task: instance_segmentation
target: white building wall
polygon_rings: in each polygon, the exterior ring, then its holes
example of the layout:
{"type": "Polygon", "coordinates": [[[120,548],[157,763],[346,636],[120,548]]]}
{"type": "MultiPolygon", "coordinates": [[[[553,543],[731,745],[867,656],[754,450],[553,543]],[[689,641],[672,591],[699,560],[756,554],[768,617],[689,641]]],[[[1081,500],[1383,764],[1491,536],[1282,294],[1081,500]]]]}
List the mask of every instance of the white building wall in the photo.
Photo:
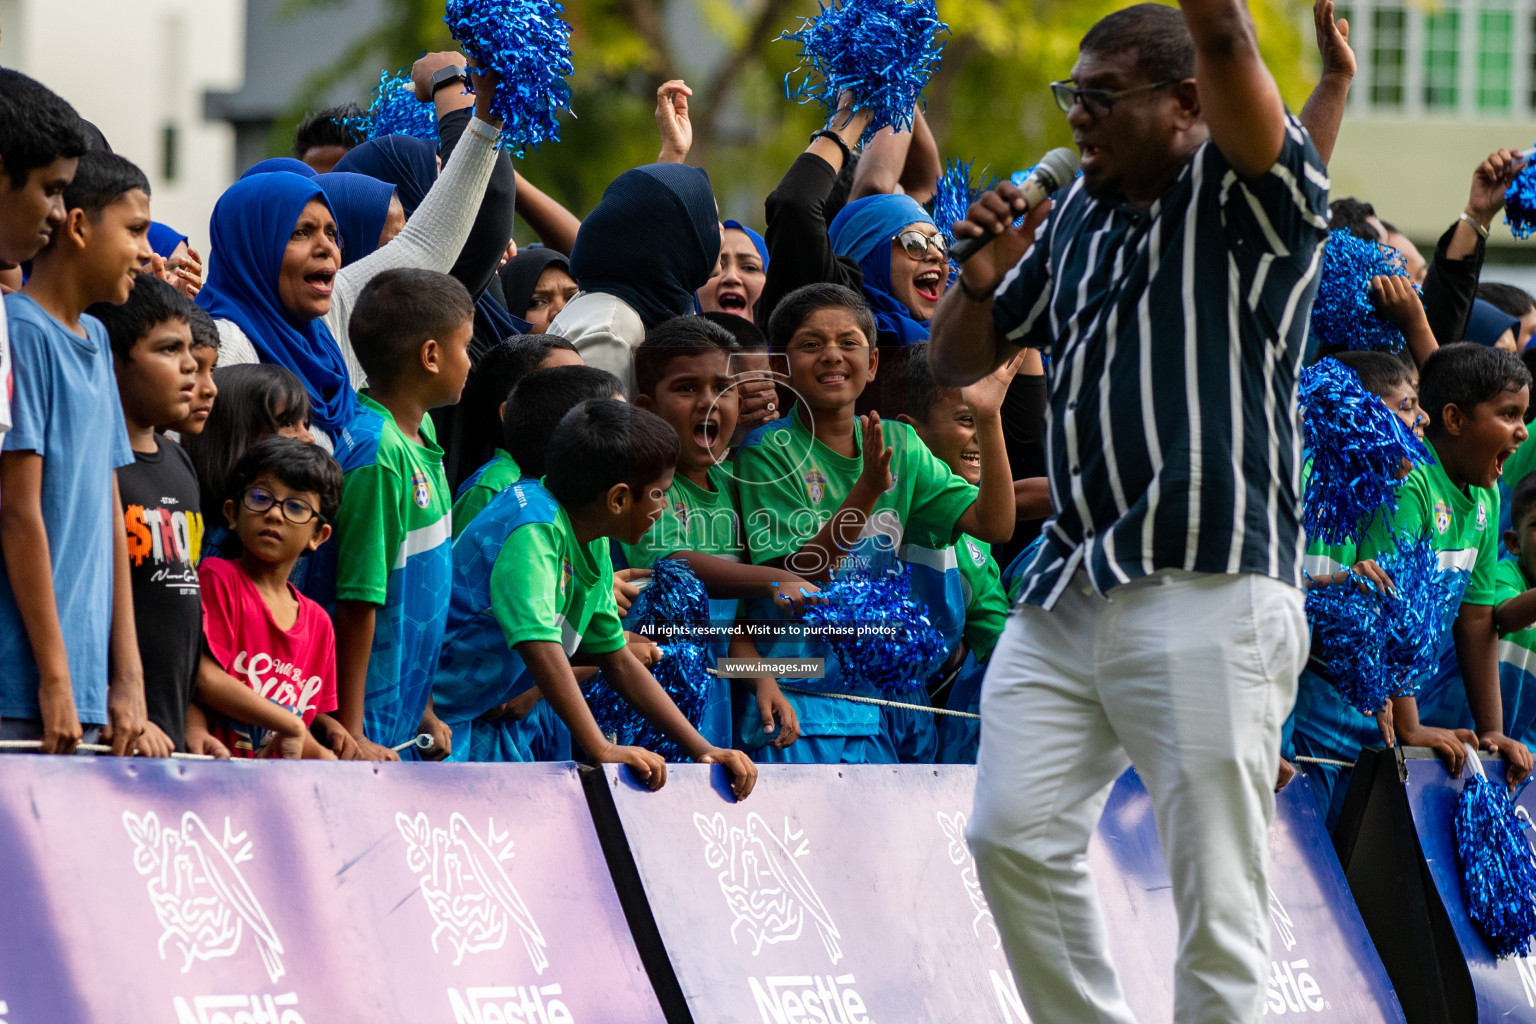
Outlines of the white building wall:
{"type": "Polygon", "coordinates": [[[98,125],[116,151],[137,163],[151,179],[153,217],[182,231],[207,256],[208,219],[215,201],[229,183],[233,159],[233,132],[228,124],[203,120],[203,92],[237,88],[243,75],[244,0],[0,0],[0,63],[34,77],[70,101],[82,116],[98,125]],[[166,130],[175,132],[174,166],[167,166],[166,130]]]}

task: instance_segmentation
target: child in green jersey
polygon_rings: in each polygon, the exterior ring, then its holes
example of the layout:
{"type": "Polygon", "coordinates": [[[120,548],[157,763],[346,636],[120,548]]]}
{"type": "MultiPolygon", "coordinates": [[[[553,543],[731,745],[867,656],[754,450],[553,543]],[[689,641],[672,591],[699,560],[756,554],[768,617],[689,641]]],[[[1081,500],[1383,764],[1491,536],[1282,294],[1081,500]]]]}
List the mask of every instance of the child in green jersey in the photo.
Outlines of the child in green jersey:
{"type": "MultiPolygon", "coordinates": [[[[723,461],[739,417],[740,391],[731,373],[731,356],[739,351],[735,340],[726,329],[699,316],[669,319],[651,330],[635,352],[636,406],[659,414],[680,436],[680,452],[672,487],[666,492],[662,514],[638,544],[620,546],[628,566],[648,569],[657,559],[685,559],[703,583],[710,598],[711,636],[700,639],[717,655],[756,659],[759,654],[752,640],[735,629],[739,598],[777,601],[792,615],[804,609],[802,591],[815,592],[816,586],[782,569],[743,564],[745,552],[731,464],[723,461]]],[[[772,677],[744,680],[754,695],[762,730],[780,750],[796,740],[799,730],[793,709],[772,677]]],[[[721,678],[698,728],[717,745],[729,746],[732,738],[730,682],[721,678]]]]}
{"type": "MultiPolygon", "coordinates": [[[[1531,751],[1505,734],[1499,690],[1498,638],[1494,623],[1494,588],[1499,502],[1494,488],[1506,459],[1527,436],[1523,421],[1531,378],[1517,358],[1494,349],[1465,343],[1443,347],[1426,360],[1420,374],[1419,399],[1427,418],[1425,437],[1433,461],[1413,468],[1397,493],[1395,511],[1384,507],[1355,544],[1307,547],[1306,568],[1314,577],[1333,576],[1342,567],[1396,552],[1399,540],[1428,539],[1443,567],[1456,571],[1457,605],[1454,624],[1441,636],[1439,669],[1420,682],[1417,695],[1392,699],[1388,731],[1401,744],[1434,748],[1456,772],[1464,759],[1463,743],[1473,742],[1508,759],[1511,780],[1523,778],[1531,769],[1531,751]]],[[[1309,670],[1302,674],[1294,714],[1294,751],[1301,755],[1353,762],[1361,747],[1378,741],[1377,724],[1346,705],[1320,676],[1309,670]]],[[[1343,778],[1335,769],[1309,767],[1315,793],[1333,825],[1342,802],[1343,778]]]]}
{"type": "MultiPolygon", "coordinates": [[[[755,783],[756,769],[744,754],[709,744],[680,713],[627,642],[612,595],[609,539],[636,545],[660,513],[673,477],[679,442],[671,427],[654,415],[620,402],[594,399],[564,416],[549,444],[548,471],[542,483],[525,478],[494,498],[453,546],[453,598],[434,691],[445,707],[454,707],[455,749],[480,715],[536,685],[580,747],[598,762],[627,764],[653,790],[665,782],[665,762],[650,750],[616,745],[603,736],[573,674],[573,660],[600,666],[609,685],[696,761],[722,764],[733,778],[735,795],[745,797],[755,783]]],[[[650,644],[647,658],[660,653],[650,644]]]]}
{"type": "MultiPolygon", "coordinates": [[[[819,584],[831,579],[852,556],[852,565],[877,572],[934,558],[966,533],[992,544],[1010,539],[1015,523],[1015,500],[999,414],[1004,390],[994,374],[973,389],[981,452],[980,487],[971,484],[937,459],[906,424],[855,415],[855,403],[878,372],[880,359],[873,316],[860,295],[839,285],[815,284],[791,292],[776,308],[768,329],[773,350],[786,352],[795,407],[789,416],[762,426],[744,441],[736,461],[747,546],[754,562],[788,569],[819,584]]],[[[755,757],[826,762],[889,762],[898,759],[900,738],[883,734],[878,708],[830,697],[792,695],[804,738],[787,752],[764,748],[755,757]]],[[[797,685],[834,692],[845,689],[834,661],[827,662],[825,677],[797,685]]],[[[743,743],[750,748],[762,746],[766,739],[743,730],[743,743]]],[[[914,665],[913,673],[925,675],[931,667],[914,665]]]]}
{"type": "Polygon", "coordinates": [[[1495,624],[1499,632],[1500,681],[1506,733],[1530,746],[1536,741],[1536,476],[1527,476],[1516,485],[1512,497],[1511,521],[1514,527],[1504,534],[1505,547],[1513,557],[1499,561],[1495,574],[1495,624]]]}
{"type": "MultiPolygon", "coordinates": [[[[924,568],[942,601],[929,600],[930,620],[944,631],[951,650],[944,673],[951,680],[945,706],[952,710],[977,714],[985,665],[1006,621],[1009,602],[1001,583],[1001,572],[987,543],[965,535],[947,550],[943,564],[924,568]],[[933,572],[942,566],[943,579],[933,572]]],[[[976,417],[961,388],[942,388],[932,376],[926,342],[908,346],[906,363],[907,409],[899,418],[913,428],[927,447],[957,475],[975,485],[981,478],[981,458],[976,417]]],[[[975,763],[980,724],[975,720],[945,717],[937,723],[938,760],[944,763],[975,763]]]]}
{"type": "Polygon", "coordinates": [[[377,275],[360,294],[349,323],[358,356],[371,386],[359,395],[359,414],[335,431],[336,456],[346,475],[332,559],[319,552],[304,586],[323,604],[334,602],[340,722],[354,735],[367,759],[399,759],[392,749],[426,733],[435,739],[430,758],[448,754],[451,733],[432,711],[430,693],[449,603],[451,518],[450,493],[429,410],[458,401],[470,367],[467,349],[473,330],[473,302],[462,284],[447,275],[425,270],[397,269],[377,275]]]}

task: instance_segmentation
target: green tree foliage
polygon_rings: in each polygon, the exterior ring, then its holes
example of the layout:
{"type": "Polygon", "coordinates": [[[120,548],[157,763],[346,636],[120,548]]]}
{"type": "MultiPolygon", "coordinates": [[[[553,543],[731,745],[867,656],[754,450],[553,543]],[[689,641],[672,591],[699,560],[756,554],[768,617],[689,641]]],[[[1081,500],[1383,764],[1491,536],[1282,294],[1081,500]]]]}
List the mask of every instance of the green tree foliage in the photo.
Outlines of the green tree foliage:
{"type": "MultiPolygon", "coordinates": [[[[675,19],[688,18],[719,43],[721,54],[703,77],[690,77],[695,143],[691,161],[709,169],[723,214],[762,226],[764,198],[822,120],[821,108],[786,100],[783,81],[795,65],[796,47],[776,37],[816,11],[814,0],[568,0],[566,16],[574,32],[573,116],[562,125],[562,141],[526,155],[518,169],[580,215],[592,207],[609,181],[625,169],[654,160],[659,146],[653,120],[655,89],[691,62],[678,61],[675,19]]],[[[1006,174],[1030,165],[1045,149],[1071,143],[1070,129],[1048,93],[1047,82],[1069,76],[1080,38],[1097,19],[1127,4],[1122,0],[939,0],[939,14],[951,27],[941,68],[925,93],[928,118],[945,158],[970,160],[975,171],[1006,174]]],[[[449,46],[440,0],[389,0],[387,19],[327,71],[339,80],[360,69],[404,66],[424,51],[449,46]]],[[[1310,39],[1310,5],[1298,0],[1250,0],[1262,51],[1292,109],[1299,109],[1310,90],[1315,62],[1310,39]]],[[[327,0],[293,0],[300,5],[327,0]]]]}

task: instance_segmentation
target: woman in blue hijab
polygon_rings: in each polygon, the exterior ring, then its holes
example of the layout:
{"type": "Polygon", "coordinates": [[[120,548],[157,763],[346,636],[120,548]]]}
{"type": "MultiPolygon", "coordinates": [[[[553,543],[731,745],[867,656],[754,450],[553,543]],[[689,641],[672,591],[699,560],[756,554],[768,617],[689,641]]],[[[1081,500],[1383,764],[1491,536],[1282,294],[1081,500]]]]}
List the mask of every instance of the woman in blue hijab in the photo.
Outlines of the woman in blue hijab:
{"type": "Polygon", "coordinates": [[[856,261],[863,276],[862,290],[875,315],[882,343],[910,344],[927,340],[929,320],[948,283],[946,241],[929,214],[914,199],[902,194],[881,194],[849,202],[834,219],[829,230],[833,253],[856,261]]]}
{"type": "Polygon", "coordinates": [[[342,244],[342,266],[347,266],[368,255],[398,235],[406,223],[406,213],[393,185],[365,174],[342,172],[332,172],[316,176],[314,181],[324,192],[335,214],[342,244]]]}
{"type": "Polygon", "coordinates": [[[227,189],[213,209],[210,240],[217,256],[198,302],[214,318],[232,323],[264,362],[285,366],[303,380],[315,424],[332,436],[354,416],[357,406],[345,356],[321,317],[330,304],[330,286],[340,265],[334,216],[323,190],[311,178],[280,171],[244,178],[227,189]],[[288,250],[297,246],[304,250],[298,259],[285,259],[288,250]]]}
{"type": "Polygon", "coordinates": [[[164,263],[157,275],[178,290],[189,300],[195,300],[203,284],[203,266],[200,254],[190,247],[188,238],[170,226],[153,221],[147,233],[152,252],[164,263]]]}
{"type": "MultiPolygon", "coordinates": [[[[701,169],[677,163],[652,164],[624,172],[608,186],[598,206],[583,220],[569,263],[582,293],[604,293],[620,299],[638,315],[646,330],[672,317],[696,312],[695,292],[709,280],[720,252],[721,238],[717,207],[707,174],[701,169]]],[[[581,302],[580,295],[566,310],[581,302]]]]}
{"type": "Polygon", "coordinates": [[[292,157],[277,157],[262,160],[251,166],[241,175],[242,179],[261,174],[283,172],[298,174],[308,178],[316,177],[316,172],[306,164],[299,160],[292,157]]]}

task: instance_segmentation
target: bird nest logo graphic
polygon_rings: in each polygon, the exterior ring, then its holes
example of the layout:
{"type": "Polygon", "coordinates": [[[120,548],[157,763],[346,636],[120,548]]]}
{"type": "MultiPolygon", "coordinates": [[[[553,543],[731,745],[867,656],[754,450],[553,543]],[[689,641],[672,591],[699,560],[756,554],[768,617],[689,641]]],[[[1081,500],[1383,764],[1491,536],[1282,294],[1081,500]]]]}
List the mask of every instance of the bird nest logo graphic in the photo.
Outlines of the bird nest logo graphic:
{"type": "Polygon", "coordinates": [[[229,818],[225,819],[222,839],[217,839],[195,812],[185,812],[178,827],[161,825],[153,810],[140,817],[125,810],[122,823],[134,844],[133,866],[140,875],[149,876],[148,895],[163,931],[157,947],[162,960],[167,959],[168,946],[173,945],[182,953],[182,973],[188,972],[195,961],[236,956],[248,931],[270,979],[274,984],[286,973],[281,960],[284,948],[267,916],[238,867],[252,859],[252,847],[244,831],[234,835],[229,818]]]}
{"type": "Polygon", "coordinates": [[[720,869],[717,879],[727,904],[735,917],[730,934],[738,945],[743,932],[752,940],[754,957],[765,945],[794,941],[800,937],[809,915],[834,966],[843,956],[840,932],[798,863],[810,850],[803,831],[793,831],[786,817],[782,836],[774,831],[757,812],[750,813],[744,827],[728,826],[721,812],[711,817],[695,812],[694,823],[703,838],[706,862],[711,869],[720,869]]]}
{"type": "Polygon", "coordinates": [[[467,954],[502,949],[515,926],[538,975],[548,967],[546,939],[502,865],[515,855],[509,831],[497,832],[493,821],[488,819],[486,837],[482,839],[462,813],[452,813],[447,828],[434,828],[424,812],[413,818],[397,812],[396,823],[406,842],[407,868],[420,875],[420,890],[436,926],[431,937],[434,951],[440,951],[439,939],[444,937],[455,952],[454,966],[458,966],[467,954]]]}
{"type": "Polygon", "coordinates": [[[993,915],[980,886],[974,858],[965,839],[967,817],[962,811],[950,816],[941,811],[936,813],[938,823],[947,841],[947,856],[952,865],[961,868],[960,877],[968,898],[975,913],[972,923],[973,935],[986,942],[983,932],[991,932],[991,949],[1000,949],[1000,938],[993,915]]]}

